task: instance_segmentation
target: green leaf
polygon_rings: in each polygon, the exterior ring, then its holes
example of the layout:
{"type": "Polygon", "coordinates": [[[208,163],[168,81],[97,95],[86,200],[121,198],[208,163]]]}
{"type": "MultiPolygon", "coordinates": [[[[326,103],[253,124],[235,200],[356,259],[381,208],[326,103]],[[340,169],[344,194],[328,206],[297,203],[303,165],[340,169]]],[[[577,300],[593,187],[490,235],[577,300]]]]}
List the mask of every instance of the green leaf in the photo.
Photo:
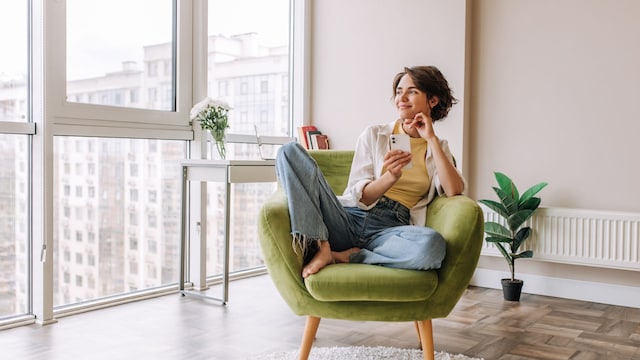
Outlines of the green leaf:
{"type": "Polygon", "coordinates": [[[515,275],[515,260],[519,258],[529,258],[533,257],[533,251],[529,250],[518,253],[520,247],[532,233],[532,229],[528,226],[524,227],[525,222],[529,219],[540,205],[541,199],[534,196],[548,184],[544,182],[535,185],[528,189],[520,196],[517,188],[511,179],[505,174],[498,172],[494,172],[498,186],[492,188],[498,196],[500,202],[488,200],[479,200],[480,203],[488,207],[506,220],[506,226],[496,222],[485,222],[486,241],[495,245],[506,260],[510,268],[512,279],[515,275]]]}
{"type": "Polygon", "coordinates": [[[532,258],[533,256],[533,252],[530,250],[528,250],[518,254],[511,254],[511,255],[515,261],[515,259],[524,258],[532,258]]]}
{"type": "Polygon", "coordinates": [[[499,172],[495,172],[494,174],[497,182],[502,190],[510,195],[513,201],[517,204],[519,201],[519,194],[517,188],[513,182],[508,176],[504,174],[499,172]]]}
{"type": "Polygon", "coordinates": [[[479,202],[485,205],[498,214],[504,218],[508,218],[508,216],[507,209],[501,203],[491,200],[479,200],[479,202]]]}
{"type": "Polygon", "coordinates": [[[541,182],[531,187],[524,192],[520,200],[519,199],[519,204],[522,204],[526,202],[545,187],[549,184],[545,182],[541,182]]]}
{"type": "Polygon", "coordinates": [[[513,259],[501,243],[495,243],[496,246],[500,252],[507,261],[509,263],[510,267],[513,266],[513,259]]]}
{"type": "Polygon", "coordinates": [[[533,211],[537,209],[540,204],[541,200],[541,199],[537,197],[533,197],[525,201],[520,203],[519,205],[519,209],[524,209],[531,210],[533,211]]]}
{"type": "Polygon", "coordinates": [[[496,236],[489,236],[484,240],[491,243],[496,243],[500,242],[505,243],[510,243],[514,240],[508,237],[496,236]]]}
{"type": "Polygon", "coordinates": [[[495,222],[486,222],[484,226],[484,229],[486,233],[490,236],[494,236],[510,238],[511,237],[511,233],[507,228],[500,224],[495,222]]]}
{"type": "Polygon", "coordinates": [[[530,227],[524,227],[517,232],[513,239],[513,246],[512,250],[513,252],[517,252],[521,244],[530,236],[531,232],[532,232],[530,227]]]}
{"type": "Polygon", "coordinates": [[[518,211],[509,217],[507,221],[509,227],[512,232],[514,232],[527,220],[532,216],[534,211],[532,210],[525,210],[527,209],[518,211]]]}
{"type": "Polygon", "coordinates": [[[500,199],[501,202],[506,209],[508,214],[511,214],[517,211],[517,208],[518,204],[517,203],[512,196],[512,194],[508,192],[506,192],[502,189],[497,187],[493,187],[494,190],[500,199]]]}

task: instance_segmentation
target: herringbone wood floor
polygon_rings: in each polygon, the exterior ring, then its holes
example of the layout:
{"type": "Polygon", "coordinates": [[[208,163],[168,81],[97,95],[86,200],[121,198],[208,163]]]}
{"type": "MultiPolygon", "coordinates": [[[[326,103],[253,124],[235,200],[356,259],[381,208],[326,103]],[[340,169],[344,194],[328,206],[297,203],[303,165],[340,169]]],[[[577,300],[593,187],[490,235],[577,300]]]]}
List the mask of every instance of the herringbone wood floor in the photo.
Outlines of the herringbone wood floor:
{"type": "MultiPolygon", "coordinates": [[[[305,318],[294,316],[281,299],[267,275],[232,281],[229,306],[223,307],[207,300],[176,294],[61,318],[58,323],[49,326],[29,325],[0,332],[0,359],[249,359],[255,354],[298,349],[305,318]]],[[[524,294],[519,303],[505,302],[499,290],[470,287],[450,316],[433,322],[436,349],[492,360],[553,359],[599,360],[640,359],[640,309],[630,308],[524,294]]],[[[417,348],[418,342],[413,323],[354,322],[322,319],[314,346],[339,346],[360,345],[417,348]]]]}

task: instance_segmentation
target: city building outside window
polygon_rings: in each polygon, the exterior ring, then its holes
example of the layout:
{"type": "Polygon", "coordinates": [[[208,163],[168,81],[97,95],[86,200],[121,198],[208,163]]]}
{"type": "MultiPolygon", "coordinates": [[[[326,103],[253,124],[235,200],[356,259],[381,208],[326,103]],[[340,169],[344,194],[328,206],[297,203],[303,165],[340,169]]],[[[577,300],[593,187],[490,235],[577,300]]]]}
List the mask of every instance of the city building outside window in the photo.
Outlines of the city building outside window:
{"type": "MultiPolygon", "coordinates": [[[[53,252],[53,306],[57,308],[135,291],[170,285],[177,283],[180,230],[180,161],[188,156],[185,140],[137,137],[129,138],[126,129],[112,137],[90,132],[74,135],[73,129],[53,134],[53,177],[49,180],[53,190],[53,239],[48,251],[53,252]]],[[[63,111],[82,109],[71,117],[84,127],[115,120],[95,118],[93,108],[110,107],[113,114],[130,109],[170,113],[176,112],[177,74],[176,37],[173,32],[176,0],[65,0],[66,38],[55,40],[67,46],[61,73],[65,73],[66,103],[76,105],[63,111]]],[[[256,125],[261,135],[290,136],[289,95],[290,67],[290,0],[209,0],[209,14],[207,96],[230,102],[233,109],[230,113],[231,133],[254,134],[256,125]]],[[[30,202],[32,157],[29,137],[35,133],[35,127],[14,132],[7,123],[31,123],[29,91],[29,0],[0,1],[0,39],[3,53],[0,62],[0,210],[0,319],[30,312],[29,265],[33,247],[39,248],[41,244],[30,244],[30,202]]],[[[242,184],[232,186],[232,271],[263,266],[257,241],[255,217],[261,204],[275,189],[275,184],[242,184]]],[[[208,275],[218,275],[222,272],[221,241],[223,199],[221,189],[210,185],[208,220],[208,275]]],[[[257,146],[233,145],[228,151],[232,158],[259,158],[257,146]]],[[[140,111],[140,118],[148,116],[140,111]]]]}
{"type": "MultiPolygon", "coordinates": [[[[210,0],[208,4],[209,52],[208,97],[226,101],[233,108],[229,113],[230,132],[255,135],[256,126],[260,135],[290,136],[289,94],[281,91],[289,88],[290,56],[290,0],[210,0]],[[243,13],[242,21],[235,17],[228,17],[228,13],[243,13]],[[244,9],[253,9],[249,13],[244,9]]],[[[238,271],[264,266],[257,239],[257,225],[255,219],[262,203],[275,189],[275,183],[258,183],[254,184],[234,184],[231,188],[231,270],[238,271]]],[[[209,198],[217,200],[207,204],[207,276],[221,274],[223,266],[224,222],[224,211],[222,206],[224,197],[224,185],[209,183],[209,198]]],[[[230,144],[227,148],[227,157],[233,159],[261,159],[256,145],[230,144]]]]}
{"type": "Polygon", "coordinates": [[[169,86],[162,79],[173,77],[172,64],[174,60],[173,48],[173,0],[67,0],[67,101],[125,107],[173,111],[173,101],[159,101],[158,89],[160,85],[169,86]],[[147,88],[147,99],[137,97],[141,88],[147,88]],[[96,97],[91,94],[101,94],[96,97]]]}
{"type": "Polygon", "coordinates": [[[0,2],[0,79],[0,318],[28,314],[30,305],[29,224],[30,155],[29,135],[14,130],[16,123],[25,123],[30,122],[28,90],[29,73],[28,68],[28,0],[15,0],[0,2]]]}

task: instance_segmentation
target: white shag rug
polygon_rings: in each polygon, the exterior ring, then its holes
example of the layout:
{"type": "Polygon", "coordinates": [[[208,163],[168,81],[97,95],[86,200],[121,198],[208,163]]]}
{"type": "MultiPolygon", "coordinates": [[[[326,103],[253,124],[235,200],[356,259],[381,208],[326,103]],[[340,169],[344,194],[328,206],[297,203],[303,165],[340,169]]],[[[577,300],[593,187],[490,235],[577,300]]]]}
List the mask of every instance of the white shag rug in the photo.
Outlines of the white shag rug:
{"type": "MultiPolygon", "coordinates": [[[[308,360],[406,360],[422,360],[424,359],[422,350],[416,349],[405,349],[379,346],[377,347],[354,346],[350,347],[313,347],[308,360]]],[[[285,352],[278,352],[252,357],[251,360],[297,360],[298,350],[285,352]]],[[[478,358],[473,358],[460,354],[451,354],[444,352],[436,352],[435,357],[436,360],[483,360],[478,358]]]]}

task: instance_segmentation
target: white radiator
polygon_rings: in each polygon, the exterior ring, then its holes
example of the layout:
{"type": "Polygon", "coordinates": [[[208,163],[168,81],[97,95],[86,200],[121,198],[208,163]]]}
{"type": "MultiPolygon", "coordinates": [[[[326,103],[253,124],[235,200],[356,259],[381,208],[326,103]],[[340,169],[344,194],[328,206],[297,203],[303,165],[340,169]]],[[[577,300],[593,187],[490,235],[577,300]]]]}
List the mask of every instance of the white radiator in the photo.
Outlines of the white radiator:
{"type": "MultiPolygon", "coordinates": [[[[534,215],[527,223],[533,230],[532,235],[518,251],[533,250],[533,259],[544,261],[572,264],[640,271],[640,214],[557,208],[539,208],[534,215]]],[[[496,213],[481,205],[484,211],[485,221],[494,221],[504,224],[496,213]]],[[[485,242],[482,254],[502,256],[493,244],[485,242]]]]}

